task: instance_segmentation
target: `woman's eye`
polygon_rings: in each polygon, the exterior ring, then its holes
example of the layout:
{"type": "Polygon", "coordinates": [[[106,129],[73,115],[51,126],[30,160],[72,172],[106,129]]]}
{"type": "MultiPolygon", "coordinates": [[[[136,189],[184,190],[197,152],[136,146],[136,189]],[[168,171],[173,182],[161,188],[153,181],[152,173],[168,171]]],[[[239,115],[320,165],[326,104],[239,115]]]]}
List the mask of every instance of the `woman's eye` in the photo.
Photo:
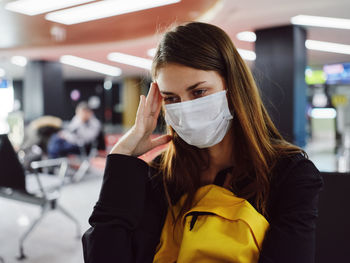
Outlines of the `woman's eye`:
{"type": "Polygon", "coordinates": [[[204,95],[206,91],[205,89],[198,89],[200,90],[195,90],[193,91],[193,95],[196,97],[200,97],[204,95]]]}
{"type": "Polygon", "coordinates": [[[164,97],[164,102],[167,104],[174,103],[178,102],[178,101],[177,97],[164,97]]]}

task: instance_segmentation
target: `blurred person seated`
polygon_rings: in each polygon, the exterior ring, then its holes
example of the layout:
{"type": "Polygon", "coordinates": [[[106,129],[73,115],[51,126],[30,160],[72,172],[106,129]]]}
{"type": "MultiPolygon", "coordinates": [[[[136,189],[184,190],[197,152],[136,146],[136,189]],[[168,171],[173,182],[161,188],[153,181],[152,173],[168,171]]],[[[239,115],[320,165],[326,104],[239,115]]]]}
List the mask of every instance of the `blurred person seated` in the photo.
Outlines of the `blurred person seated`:
{"type": "Polygon", "coordinates": [[[20,148],[23,149],[27,149],[33,146],[33,145],[37,145],[42,148],[42,150],[46,153],[48,141],[53,134],[58,132],[62,127],[62,121],[60,118],[53,116],[46,115],[38,118],[29,123],[25,130],[23,143],[20,148]]]}
{"type": "Polygon", "coordinates": [[[33,120],[25,127],[24,134],[24,138],[22,143],[19,149],[20,156],[22,163],[25,167],[29,167],[29,165],[32,161],[36,161],[41,159],[43,154],[47,152],[47,145],[49,140],[51,136],[57,132],[62,129],[62,121],[60,118],[53,116],[45,115],[33,120]]]}
{"type": "Polygon", "coordinates": [[[77,106],[75,115],[70,122],[67,127],[63,129],[57,133],[51,136],[47,146],[47,151],[49,158],[55,158],[62,157],[66,156],[70,154],[81,154],[81,148],[91,145],[97,138],[101,130],[101,124],[99,120],[95,117],[93,112],[90,108],[86,102],[80,102],[77,106]]]}

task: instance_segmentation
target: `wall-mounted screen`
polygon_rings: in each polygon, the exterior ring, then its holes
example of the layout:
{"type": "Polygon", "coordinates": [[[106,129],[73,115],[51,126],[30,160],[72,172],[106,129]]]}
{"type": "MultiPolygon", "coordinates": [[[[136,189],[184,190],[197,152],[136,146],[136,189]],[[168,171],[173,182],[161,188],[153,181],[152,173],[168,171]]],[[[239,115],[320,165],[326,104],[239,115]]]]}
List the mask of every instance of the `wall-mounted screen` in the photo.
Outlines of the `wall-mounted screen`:
{"type": "Polygon", "coordinates": [[[325,72],[327,77],[326,82],[328,84],[350,84],[350,63],[343,63],[341,64],[335,64],[325,65],[323,68],[324,72],[325,72]]]}

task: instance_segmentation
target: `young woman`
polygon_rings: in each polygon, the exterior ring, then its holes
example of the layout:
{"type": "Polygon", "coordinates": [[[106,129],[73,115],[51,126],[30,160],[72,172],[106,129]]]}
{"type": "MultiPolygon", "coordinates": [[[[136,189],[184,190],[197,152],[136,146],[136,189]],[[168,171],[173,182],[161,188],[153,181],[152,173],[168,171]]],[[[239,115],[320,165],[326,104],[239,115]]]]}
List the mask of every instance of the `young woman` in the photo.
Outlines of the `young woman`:
{"type": "Polygon", "coordinates": [[[301,149],[285,141],[276,129],[263,105],[251,73],[225,32],[213,25],[194,22],[179,26],[165,34],[159,45],[153,61],[152,75],[153,81],[147,98],[141,96],[135,124],[116,144],[107,158],[104,180],[99,199],[90,218],[91,227],[83,236],[84,258],[87,263],[128,262],[279,262],[314,263],[314,240],[318,193],[323,184],[319,172],[301,149]],[[155,128],[162,104],[169,133],[152,140],[150,136],[155,128]],[[144,153],[169,142],[166,150],[149,165],[136,157],[144,153]]]}

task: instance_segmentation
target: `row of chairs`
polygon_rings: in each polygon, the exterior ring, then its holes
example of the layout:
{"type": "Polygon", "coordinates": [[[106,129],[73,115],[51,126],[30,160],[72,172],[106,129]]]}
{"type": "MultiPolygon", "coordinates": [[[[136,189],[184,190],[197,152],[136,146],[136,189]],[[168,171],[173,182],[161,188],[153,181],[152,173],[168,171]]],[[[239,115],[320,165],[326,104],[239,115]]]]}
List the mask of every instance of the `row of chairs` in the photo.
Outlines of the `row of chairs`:
{"type": "Polygon", "coordinates": [[[79,222],[72,214],[59,204],[59,200],[61,189],[64,184],[68,166],[68,158],[52,159],[32,162],[27,170],[24,169],[6,134],[1,134],[0,139],[0,197],[19,201],[41,207],[41,212],[37,219],[33,220],[26,231],[22,235],[19,240],[19,254],[18,259],[21,260],[26,258],[24,251],[24,243],[32,232],[49,211],[56,210],[60,212],[75,224],[76,228],[76,237],[81,238],[81,231],[79,222]],[[58,167],[57,174],[42,173],[42,171],[50,167],[58,167]]]}

